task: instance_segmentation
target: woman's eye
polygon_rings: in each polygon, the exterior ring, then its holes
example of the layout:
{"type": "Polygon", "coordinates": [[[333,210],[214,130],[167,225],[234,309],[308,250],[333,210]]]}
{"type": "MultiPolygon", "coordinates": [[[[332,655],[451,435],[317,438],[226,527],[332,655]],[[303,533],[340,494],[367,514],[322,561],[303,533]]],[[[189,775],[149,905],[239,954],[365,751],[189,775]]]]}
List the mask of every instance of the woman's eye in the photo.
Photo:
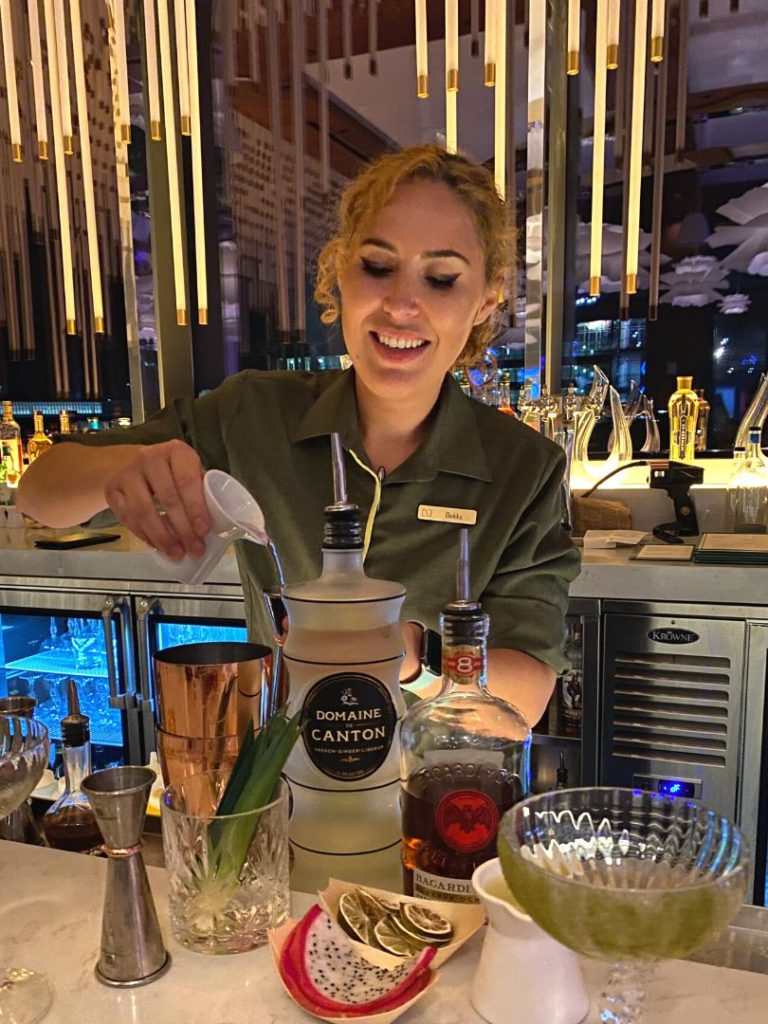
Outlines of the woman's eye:
{"type": "Polygon", "coordinates": [[[364,272],[373,277],[384,277],[390,274],[391,270],[388,266],[376,263],[362,257],[361,262],[362,268],[364,272]]]}
{"type": "Polygon", "coordinates": [[[445,290],[449,289],[453,286],[459,275],[458,274],[446,277],[431,276],[426,278],[431,287],[437,290],[445,290]]]}

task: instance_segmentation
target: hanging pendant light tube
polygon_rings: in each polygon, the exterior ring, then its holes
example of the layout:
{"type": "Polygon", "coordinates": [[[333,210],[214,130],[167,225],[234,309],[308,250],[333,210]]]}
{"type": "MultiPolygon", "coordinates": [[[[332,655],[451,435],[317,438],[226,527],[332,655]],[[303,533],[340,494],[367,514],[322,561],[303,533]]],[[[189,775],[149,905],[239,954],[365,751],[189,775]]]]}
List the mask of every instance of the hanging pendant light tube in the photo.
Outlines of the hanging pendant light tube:
{"type": "Polygon", "coordinates": [[[104,312],[98,243],[98,231],[95,204],[95,194],[85,76],[85,64],[83,50],[83,36],[80,0],[69,0],[71,22],[77,110],[79,127],[87,242],[94,329],[97,334],[104,333],[104,312]]]}
{"type": "Polygon", "coordinates": [[[497,0],[486,0],[485,9],[484,54],[484,84],[488,87],[494,87],[496,82],[496,10],[497,0]]]}
{"type": "Polygon", "coordinates": [[[306,334],[306,254],[305,231],[305,124],[306,120],[304,98],[303,71],[306,58],[305,31],[305,20],[303,0],[291,0],[291,78],[294,157],[294,276],[296,316],[296,326],[300,339],[304,341],[306,334]]]}
{"type": "Polygon", "coordinates": [[[459,82],[458,55],[458,0],[445,0],[445,62],[446,72],[445,91],[446,113],[446,150],[450,153],[455,153],[457,149],[457,97],[459,82]]]}
{"type": "MultiPolygon", "coordinates": [[[[506,103],[507,97],[507,13],[505,1],[498,2],[496,17],[496,83],[494,95],[494,173],[496,188],[503,200],[506,195],[506,157],[507,135],[506,103]]],[[[514,146],[514,140],[509,141],[514,146]]]]}
{"type": "Polygon", "coordinates": [[[150,137],[152,141],[160,141],[162,137],[162,127],[158,61],[157,48],[155,0],[143,0],[148,92],[148,100],[150,120],[150,137]]]}
{"type": "Polygon", "coordinates": [[[180,130],[182,135],[191,136],[190,89],[190,65],[187,40],[188,36],[187,29],[186,0],[174,0],[175,35],[179,97],[180,130]]]}
{"type": "Polygon", "coordinates": [[[416,62],[417,86],[417,98],[428,98],[428,50],[426,8],[426,0],[415,0],[416,62]]]}
{"type": "Polygon", "coordinates": [[[328,57],[328,17],[327,0],[317,0],[317,30],[319,73],[319,93],[320,157],[321,187],[322,191],[327,194],[330,190],[330,147],[329,124],[328,75],[327,61],[328,57]]]}
{"type": "Polygon", "coordinates": [[[46,105],[39,17],[37,0],[29,0],[28,6],[31,60],[36,123],[36,132],[38,143],[38,155],[41,160],[48,160],[47,110],[46,105]]]}
{"type": "Polygon", "coordinates": [[[668,60],[664,60],[657,71],[657,80],[653,166],[653,182],[650,279],[649,290],[649,320],[655,321],[658,316],[663,199],[668,77],[668,60]]]}
{"type": "Polygon", "coordinates": [[[676,160],[681,161],[686,145],[686,136],[688,73],[688,61],[689,9],[689,0],[680,0],[679,7],[679,36],[677,70],[676,118],[675,144],[676,160]]]}
{"type": "MultiPolygon", "coordinates": [[[[130,107],[127,64],[127,50],[124,8],[124,0],[111,0],[113,12],[115,35],[117,71],[118,103],[118,123],[121,141],[129,144],[131,140],[130,119],[130,107]]],[[[166,0],[160,0],[161,7],[166,0]]]]}
{"type": "Polygon", "coordinates": [[[647,44],[648,0],[636,0],[635,11],[632,102],[630,128],[630,161],[627,224],[626,293],[633,294],[637,291],[640,203],[642,176],[642,155],[647,44]]]}
{"type": "Polygon", "coordinates": [[[479,0],[471,0],[470,5],[470,35],[471,39],[470,48],[470,53],[473,58],[479,56],[479,0]]]}
{"type": "Polygon", "coordinates": [[[580,49],[580,38],[581,4],[580,0],[568,0],[567,58],[567,64],[566,71],[568,75],[577,75],[579,71],[580,49]]]}
{"type": "Polygon", "coordinates": [[[665,20],[665,11],[666,5],[665,0],[653,0],[652,6],[651,25],[651,42],[650,59],[653,63],[662,61],[664,56],[665,20]]]}
{"type": "MultiPolygon", "coordinates": [[[[176,129],[174,84],[168,0],[158,0],[157,8],[162,79],[163,113],[166,128],[165,137],[168,180],[174,281],[177,325],[187,326],[187,299],[184,269],[184,252],[176,129]]],[[[120,53],[118,37],[118,58],[120,53]]]]}
{"type": "Polygon", "coordinates": [[[198,64],[197,31],[195,0],[180,0],[186,3],[185,24],[187,39],[186,47],[189,76],[189,91],[193,210],[198,317],[198,323],[202,325],[208,324],[208,305],[204,190],[203,173],[198,64]]]}
{"type": "Polygon", "coordinates": [[[76,319],[71,230],[65,159],[64,137],[61,120],[60,83],[54,7],[54,0],[44,0],[44,15],[48,54],[49,85],[51,101],[54,153],[54,165],[56,181],[59,221],[59,233],[63,280],[66,333],[72,335],[76,333],[76,319]]]}
{"type": "Polygon", "coordinates": [[[14,162],[22,162],[22,148],[17,87],[13,31],[11,16],[10,0],[0,0],[0,32],[2,36],[2,43],[9,116],[10,134],[12,158],[14,162]]]}
{"type": "Polygon", "coordinates": [[[343,73],[345,79],[352,79],[352,21],[353,15],[352,4],[352,0],[342,0],[342,25],[343,47],[343,73]]]}
{"type": "Polygon", "coordinates": [[[446,34],[445,47],[446,71],[446,90],[453,92],[457,92],[459,88],[458,9],[458,0],[445,0],[445,30],[446,34]]]}
{"type": "Polygon", "coordinates": [[[615,70],[619,67],[620,35],[620,17],[621,13],[620,0],[608,0],[607,29],[607,50],[606,61],[608,70],[615,70]]]}
{"type": "Polygon", "coordinates": [[[377,56],[378,46],[378,4],[379,0],[368,0],[368,6],[367,10],[368,18],[368,40],[369,62],[369,73],[373,76],[378,75],[378,60],[377,56]]]}
{"type": "Polygon", "coordinates": [[[275,206],[275,257],[278,300],[278,327],[285,342],[289,339],[291,324],[289,300],[286,238],[283,163],[283,140],[280,95],[279,37],[277,0],[267,0],[267,59],[270,129],[272,135],[275,206]]]}
{"type": "Polygon", "coordinates": [[[65,14],[63,0],[55,0],[55,32],[58,62],[58,85],[60,100],[61,122],[64,144],[64,151],[67,156],[72,156],[74,152],[70,94],[70,84],[65,14]]]}
{"type": "Polygon", "coordinates": [[[596,26],[595,63],[594,111],[593,126],[593,150],[590,260],[590,296],[599,296],[601,291],[604,183],[607,67],[607,38],[608,4],[611,0],[597,0],[596,26]]]}

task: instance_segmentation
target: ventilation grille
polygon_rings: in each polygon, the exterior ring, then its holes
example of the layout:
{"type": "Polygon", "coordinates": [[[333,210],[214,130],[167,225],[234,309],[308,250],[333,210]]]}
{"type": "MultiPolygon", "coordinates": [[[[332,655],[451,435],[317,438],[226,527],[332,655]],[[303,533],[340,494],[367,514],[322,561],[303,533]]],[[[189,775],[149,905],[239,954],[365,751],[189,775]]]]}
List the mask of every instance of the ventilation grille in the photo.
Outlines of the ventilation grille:
{"type": "Polygon", "coordinates": [[[615,656],[614,671],[612,754],[617,757],[725,767],[728,742],[731,687],[731,664],[728,658],[675,654],[655,654],[618,651],[615,656]]]}

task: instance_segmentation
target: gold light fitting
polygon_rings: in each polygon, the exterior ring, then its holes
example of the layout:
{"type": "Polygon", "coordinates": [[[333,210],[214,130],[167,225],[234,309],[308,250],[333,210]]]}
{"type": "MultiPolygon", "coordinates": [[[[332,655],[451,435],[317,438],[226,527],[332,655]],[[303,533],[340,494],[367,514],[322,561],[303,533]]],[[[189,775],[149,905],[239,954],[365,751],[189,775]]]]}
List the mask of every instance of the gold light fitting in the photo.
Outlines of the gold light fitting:
{"type": "Polygon", "coordinates": [[[414,12],[415,16],[416,48],[417,98],[428,98],[428,51],[426,9],[426,0],[415,0],[414,12]]]}
{"type": "Polygon", "coordinates": [[[664,56],[664,52],[665,0],[653,0],[651,19],[651,39],[650,60],[653,62],[661,62],[664,56]]]}
{"type": "Polygon", "coordinates": [[[581,0],[568,0],[567,56],[567,64],[566,71],[569,76],[579,74],[580,29],[581,13],[581,0]]]}

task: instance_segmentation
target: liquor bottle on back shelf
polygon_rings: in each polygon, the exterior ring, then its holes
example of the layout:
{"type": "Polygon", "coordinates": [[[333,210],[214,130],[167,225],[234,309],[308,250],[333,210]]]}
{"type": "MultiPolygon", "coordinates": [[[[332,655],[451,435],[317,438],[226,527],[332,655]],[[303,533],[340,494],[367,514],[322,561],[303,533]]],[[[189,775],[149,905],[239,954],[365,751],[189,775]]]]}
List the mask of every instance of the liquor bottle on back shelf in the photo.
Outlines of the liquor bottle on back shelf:
{"type": "Polygon", "coordinates": [[[530,729],[524,716],[510,704],[489,694],[486,687],[486,666],[489,619],[480,604],[469,599],[468,531],[462,528],[456,600],[446,605],[441,616],[443,688],[439,694],[410,708],[401,726],[401,763],[403,835],[402,857],[405,893],[419,897],[470,903],[478,901],[470,880],[476,866],[495,856],[498,821],[505,811],[529,793],[530,729]]]}
{"type": "Polygon", "coordinates": [[[303,712],[302,740],[294,747],[283,771],[291,789],[293,805],[289,834],[293,857],[291,883],[294,889],[311,892],[324,887],[330,875],[387,889],[399,888],[400,869],[399,750],[396,731],[405,708],[399,685],[399,670],[404,651],[399,616],[406,590],[399,584],[367,577],[363,567],[363,537],[358,506],[347,503],[342,449],[338,435],[332,435],[335,502],[325,509],[322,574],[317,580],[283,588],[289,628],[283,651],[290,687],[288,713],[303,712]]]}
{"type": "Polygon", "coordinates": [[[4,482],[10,487],[17,487],[23,469],[23,449],[19,425],[13,417],[12,402],[3,400],[3,416],[0,422],[0,482],[4,482]]]}
{"type": "Polygon", "coordinates": [[[34,426],[34,432],[27,444],[27,451],[28,461],[30,464],[46,450],[52,446],[52,442],[49,437],[45,434],[43,416],[41,412],[37,411],[33,412],[34,426]]]}
{"type": "Polygon", "coordinates": [[[60,426],[59,433],[62,435],[69,434],[71,430],[70,418],[68,410],[62,409],[59,415],[59,422],[60,426]]]}
{"type": "Polygon", "coordinates": [[[696,393],[698,400],[698,407],[697,422],[695,434],[695,451],[706,451],[708,447],[708,426],[711,407],[706,397],[703,389],[696,389],[696,393]]]}
{"type": "Polygon", "coordinates": [[[100,846],[103,841],[95,816],[86,796],[80,788],[83,779],[91,773],[90,718],[81,714],[75,681],[69,678],[68,683],[68,715],[61,720],[62,748],[65,776],[65,790],[46,812],[42,821],[45,837],[51,847],[69,851],[86,853],[100,846]]]}
{"type": "Polygon", "coordinates": [[[565,654],[570,662],[570,667],[559,678],[561,701],[561,717],[563,733],[570,736],[580,736],[582,728],[583,660],[583,634],[581,622],[574,622],[568,627],[565,654]]]}
{"type": "Polygon", "coordinates": [[[669,457],[671,461],[693,463],[695,459],[696,431],[698,411],[698,397],[692,387],[693,377],[677,376],[677,389],[670,398],[668,403],[669,423],[669,457]]]}

